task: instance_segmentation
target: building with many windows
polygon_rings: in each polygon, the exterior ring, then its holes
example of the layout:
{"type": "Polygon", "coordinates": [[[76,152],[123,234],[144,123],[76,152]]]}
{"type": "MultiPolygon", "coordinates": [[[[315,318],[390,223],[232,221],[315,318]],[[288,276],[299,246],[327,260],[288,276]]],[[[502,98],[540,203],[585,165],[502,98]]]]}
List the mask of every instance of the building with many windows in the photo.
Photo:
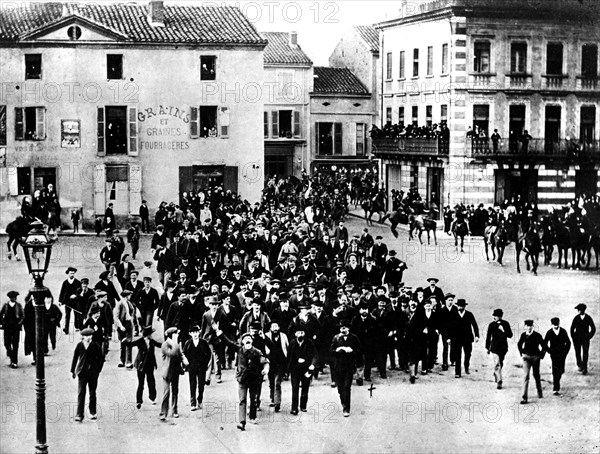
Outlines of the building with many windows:
{"type": "Polygon", "coordinates": [[[600,154],[600,87],[598,74],[600,35],[600,12],[597,2],[572,0],[539,2],[516,0],[439,0],[423,3],[417,11],[403,7],[401,16],[375,25],[381,32],[382,97],[383,123],[426,126],[447,122],[450,132],[449,146],[435,139],[407,139],[395,137],[382,137],[373,141],[373,151],[382,161],[389,189],[408,189],[413,185],[428,200],[444,205],[502,202],[515,196],[537,202],[541,210],[563,204],[577,195],[598,193],[600,154]]]}
{"type": "Polygon", "coordinates": [[[308,142],[309,94],[312,90],[313,78],[313,63],[298,44],[297,32],[265,32],[261,34],[268,43],[264,53],[264,87],[269,90],[263,90],[264,118],[265,178],[275,175],[280,176],[299,175],[309,157],[308,142]]]}
{"type": "Polygon", "coordinates": [[[64,223],[68,224],[70,209],[82,208],[84,223],[90,223],[112,201],[115,214],[124,218],[136,214],[143,198],[153,210],[162,201],[177,201],[181,193],[215,185],[239,192],[248,200],[257,201],[263,188],[264,147],[260,129],[264,105],[255,99],[263,79],[263,51],[267,42],[239,10],[233,7],[164,5],[162,1],[153,1],[148,4],[85,4],[39,3],[7,5],[0,10],[0,147],[3,151],[5,167],[1,169],[0,205],[3,225],[17,215],[22,198],[52,183],[59,197],[64,223]]]}

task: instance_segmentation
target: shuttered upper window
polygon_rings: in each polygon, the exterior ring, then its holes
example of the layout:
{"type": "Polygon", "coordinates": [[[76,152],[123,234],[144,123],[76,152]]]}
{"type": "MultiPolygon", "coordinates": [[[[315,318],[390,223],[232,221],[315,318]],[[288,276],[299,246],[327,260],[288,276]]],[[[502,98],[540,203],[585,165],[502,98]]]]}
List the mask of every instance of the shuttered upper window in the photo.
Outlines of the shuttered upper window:
{"type": "Polygon", "coordinates": [[[46,137],[46,111],[45,107],[28,107],[24,108],[15,108],[15,140],[44,140],[46,137]]]}

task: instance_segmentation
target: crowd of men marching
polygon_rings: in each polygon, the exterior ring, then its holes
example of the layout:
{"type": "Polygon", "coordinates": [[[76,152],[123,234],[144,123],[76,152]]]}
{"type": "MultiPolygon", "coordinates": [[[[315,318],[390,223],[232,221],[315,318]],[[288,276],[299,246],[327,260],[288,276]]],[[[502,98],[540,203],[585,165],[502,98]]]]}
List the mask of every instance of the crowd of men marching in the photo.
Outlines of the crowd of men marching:
{"type": "MultiPolygon", "coordinates": [[[[179,376],[188,373],[191,411],[201,409],[206,384],[221,383],[223,370],[235,368],[239,394],[239,430],[245,430],[248,403],[250,422],[255,422],[262,400],[263,377],[268,381],[270,405],[279,413],[282,405],[282,380],[291,380],[291,413],[306,412],[310,382],[328,369],[331,386],[337,388],[345,417],[350,415],[352,382],[360,386],[372,379],[372,368],[385,380],[388,369],[406,371],[412,384],[420,373],[427,376],[438,363],[444,372],[452,366],[456,378],[469,373],[472,346],[480,337],[478,325],[465,300],[441,289],[433,276],[421,287],[405,287],[402,276],[408,265],[377,236],[373,238],[367,229],[351,237],[342,217],[332,225],[330,213],[343,197],[316,180],[307,178],[297,187],[269,185],[261,203],[253,206],[219,187],[199,194],[183,194],[178,204],[160,204],[150,248],[153,259],[137,270],[130,260],[125,241],[114,228],[107,228],[106,244],[98,256],[106,268],[92,287],[88,278],[77,278],[77,268],[68,267],[55,304],[51,291],[46,293],[46,336],[54,350],[64,307],[63,332],[68,333],[72,322],[83,338],[74,351],[71,373],[80,380],[76,421],[83,420],[85,396],[88,390],[91,419],[96,419],[96,386],[115,331],[119,342],[119,368],[136,369],[138,381],[136,400],[139,409],[144,402],[144,387],[148,387],[148,400],[156,402],[155,368],[162,364],[163,393],[160,418],[178,417],[179,376]],[[165,334],[163,342],[156,341],[156,327],[165,334]],[[322,194],[333,194],[329,203],[322,203],[322,194]],[[157,360],[156,348],[162,353],[162,363],[157,360]],[[131,351],[137,347],[135,360],[131,351]]],[[[552,319],[552,326],[544,338],[533,330],[533,321],[525,321],[528,328],[517,343],[525,365],[523,404],[528,401],[529,370],[533,370],[539,396],[543,396],[539,375],[539,362],[548,351],[553,361],[554,393],[560,391],[560,380],[571,341],[557,319],[552,319]]],[[[11,290],[0,314],[10,366],[17,368],[20,327],[25,327],[25,354],[35,353],[35,335],[32,296],[27,294],[24,307],[17,301],[19,293],[11,290]]],[[[496,387],[502,388],[502,364],[513,332],[498,308],[486,332],[485,349],[494,356],[496,387]]],[[[587,374],[588,348],[596,327],[581,303],[570,330],[580,371],[587,374]]],[[[134,258],[139,250],[139,225],[131,224],[126,237],[134,258]]],[[[143,219],[143,231],[149,231],[149,219],[143,219]]]]}

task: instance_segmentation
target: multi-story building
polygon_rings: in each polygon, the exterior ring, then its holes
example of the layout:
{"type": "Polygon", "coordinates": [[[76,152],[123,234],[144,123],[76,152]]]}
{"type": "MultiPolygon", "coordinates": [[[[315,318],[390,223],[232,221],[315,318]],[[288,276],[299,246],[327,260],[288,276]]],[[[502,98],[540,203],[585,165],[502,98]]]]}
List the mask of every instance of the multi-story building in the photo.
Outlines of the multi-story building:
{"type": "Polygon", "coordinates": [[[340,40],[329,58],[329,66],[333,67],[348,68],[368,89],[372,95],[375,115],[374,120],[374,125],[380,125],[380,112],[378,106],[381,106],[380,95],[381,81],[380,72],[381,68],[379,62],[379,31],[371,26],[353,26],[346,31],[340,40]]]}
{"type": "Polygon", "coordinates": [[[0,205],[3,225],[18,213],[18,201],[52,182],[59,197],[64,223],[68,223],[70,209],[82,208],[84,222],[89,222],[112,201],[116,216],[126,217],[137,214],[143,197],[153,209],[162,201],[177,201],[182,191],[194,191],[207,186],[222,185],[250,200],[259,200],[263,186],[264,146],[260,131],[264,109],[254,92],[262,90],[264,40],[238,8],[164,5],[162,1],[153,1],[149,4],[57,3],[39,3],[7,5],[0,10],[0,146],[5,149],[5,167],[1,169],[0,205]]]}
{"type": "Polygon", "coordinates": [[[446,205],[502,202],[518,195],[524,200],[536,201],[542,210],[564,204],[579,193],[597,194],[599,184],[600,88],[598,81],[598,47],[600,43],[600,14],[597,2],[570,0],[550,0],[542,3],[516,0],[439,0],[422,4],[417,11],[401,10],[410,13],[375,25],[381,32],[380,46],[383,81],[383,123],[429,125],[446,121],[450,130],[449,148],[435,140],[382,138],[374,141],[374,153],[383,160],[389,189],[407,189],[414,185],[428,201],[434,200],[446,205]],[[476,139],[466,139],[470,129],[479,135],[476,139]],[[490,140],[495,129],[501,140],[490,140]]]}
{"type": "Polygon", "coordinates": [[[367,88],[348,68],[314,67],[314,87],[310,97],[311,138],[312,160],[311,167],[312,171],[330,169],[334,166],[345,167],[348,171],[360,168],[377,168],[373,163],[370,156],[370,142],[368,131],[372,123],[375,112],[372,96],[367,88]]]}
{"type": "Polygon", "coordinates": [[[270,90],[263,90],[264,114],[264,131],[265,177],[299,175],[305,166],[310,155],[308,147],[309,103],[309,94],[312,89],[313,79],[312,62],[299,46],[296,32],[265,32],[261,34],[268,44],[264,51],[264,86],[270,90]]]}

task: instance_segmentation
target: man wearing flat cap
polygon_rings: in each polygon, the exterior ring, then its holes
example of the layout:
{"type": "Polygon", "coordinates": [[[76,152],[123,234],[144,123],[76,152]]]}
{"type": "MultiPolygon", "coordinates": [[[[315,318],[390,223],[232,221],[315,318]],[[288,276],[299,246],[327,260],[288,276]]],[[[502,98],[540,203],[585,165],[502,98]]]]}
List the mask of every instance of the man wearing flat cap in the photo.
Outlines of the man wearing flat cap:
{"type": "Polygon", "coordinates": [[[588,354],[590,341],[593,337],[596,331],[596,328],[592,319],[589,315],[585,313],[587,307],[585,304],[581,303],[574,308],[578,311],[578,315],[575,316],[572,322],[570,330],[576,357],[577,365],[579,370],[583,375],[587,375],[588,354]]]}
{"type": "Polygon", "coordinates": [[[116,268],[120,263],[121,257],[121,253],[119,249],[114,245],[113,239],[107,237],[105,241],[105,245],[101,251],[99,256],[101,261],[104,265],[107,272],[113,264],[116,268]]]}
{"type": "Polygon", "coordinates": [[[141,313],[142,318],[141,322],[142,326],[151,326],[154,318],[154,314],[160,303],[160,298],[157,290],[151,286],[152,284],[152,278],[148,276],[143,278],[144,287],[135,295],[134,303],[141,313]]]}
{"type": "Polygon", "coordinates": [[[571,342],[565,329],[560,326],[560,321],[558,317],[553,317],[551,320],[552,327],[547,332],[544,339],[548,352],[550,355],[552,363],[553,385],[553,395],[560,395],[560,381],[564,371],[566,358],[571,346],[571,342]]]}
{"type": "Polygon", "coordinates": [[[116,303],[120,297],[114,285],[110,279],[109,271],[104,271],[98,276],[99,280],[93,288],[97,291],[104,291],[107,295],[106,301],[110,306],[110,310],[114,309],[116,303]]]}
{"type": "Polygon", "coordinates": [[[502,370],[505,356],[508,350],[508,340],[506,339],[512,338],[513,334],[509,323],[502,319],[503,315],[502,309],[495,309],[492,314],[493,320],[488,326],[485,346],[488,356],[491,352],[494,362],[494,377],[498,389],[502,389],[502,370]]]}
{"type": "Polygon", "coordinates": [[[403,274],[408,268],[406,263],[397,258],[396,250],[390,250],[388,254],[388,258],[383,268],[383,283],[387,284],[389,292],[390,291],[398,290],[399,286],[399,283],[403,281],[403,274]]]}
{"type": "Polygon", "coordinates": [[[453,337],[451,344],[454,352],[455,366],[455,378],[461,378],[461,358],[464,351],[464,362],[465,374],[470,375],[470,361],[472,350],[472,346],[473,342],[478,342],[479,338],[479,330],[474,316],[470,311],[466,311],[465,308],[468,303],[463,299],[457,299],[457,306],[458,310],[454,317],[454,324],[453,337]]]}
{"type": "Polygon", "coordinates": [[[523,360],[523,368],[524,376],[522,397],[521,404],[528,404],[528,389],[530,373],[533,369],[533,376],[535,380],[537,389],[538,397],[542,398],[543,394],[540,376],[540,363],[546,352],[546,347],[543,338],[538,332],[534,331],[534,324],[533,320],[524,320],[525,331],[521,336],[517,345],[523,360]]]}
{"type": "Polygon", "coordinates": [[[86,392],[89,388],[89,409],[91,420],[96,420],[96,392],[98,381],[98,377],[103,367],[104,361],[104,355],[100,346],[96,343],[92,341],[93,329],[89,328],[83,328],[80,333],[83,339],[76,346],[73,357],[71,367],[71,373],[73,378],[78,378],[78,400],[75,421],[80,423],[84,417],[84,411],[86,392]]]}
{"type": "Polygon", "coordinates": [[[7,355],[10,359],[10,367],[14,369],[18,368],[18,352],[20,336],[20,332],[24,321],[24,307],[16,301],[19,293],[13,290],[7,293],[9,301],[5,303],[0,311],[0,329],[4,330],[4,343],[7,353],[7,355]]]}
{"type": "Polygon", "coordinates": [[[83,319],[80,308],[77,306],[78,299],[77,295],[81,287],[81,283],[75,276],[77,269],[70,266],[66,270],[67,278],[62,283],[58,299],[60,304],[65,306],[65,319],[63,332],[68,335],[69,329],[71,313],[74,308],[75,312],[75,329],[80,330],[83,325],[83,319]]]}
{"type": "Polygon", "coordinates": [[[236,378],[238,382],[239,410],[239,418],[237,426],[240,430],[244,431],[246,427],[247,400],[249,396],[250,404],[249,418],[251,424],[256,424],[256,418],[260,392],[262,382],[269,372],[269,361],[265,355],[258,349],[253,346],[253,337],[251,333],[246,333],[241,336],[237,357],[236,378]]]}

